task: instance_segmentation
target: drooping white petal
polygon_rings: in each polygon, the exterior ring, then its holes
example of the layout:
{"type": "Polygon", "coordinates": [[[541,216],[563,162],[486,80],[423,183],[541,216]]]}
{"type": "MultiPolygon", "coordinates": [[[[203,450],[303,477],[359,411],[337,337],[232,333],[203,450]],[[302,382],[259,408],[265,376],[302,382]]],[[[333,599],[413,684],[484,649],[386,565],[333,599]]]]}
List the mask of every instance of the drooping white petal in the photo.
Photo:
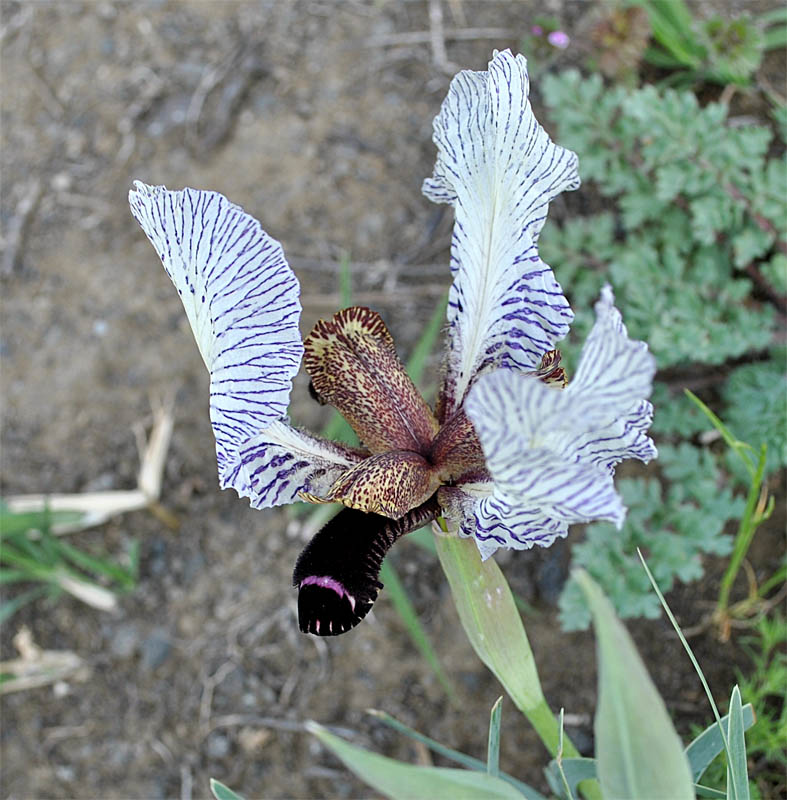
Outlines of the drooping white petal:
{"type": "Polygon", "coordinates": [[[362,456],[338,443],[331,442],[296,429],[278,420],[240,447],[239,459],[227,476],[226,485],[235,488],[241,496],[250,497],[252,508],[266,508],[298,501],[301,492],[324,496],[338,477],[346,470],[362,460],[362,456]]]}
{"type": "Polygon", "coordinates": [[[501,547],[512,549],[530,549],[535,546],[547,547],[553,544],[556,539],[567,537],[569,524],[563,520],[551,518],[536,508],[524,508],[518,498],[510,498],[497,489],[493,496],[479,502],[474,511],[473,517],[465,524],[475,537],[482,559],[485,560],[501,547]]]}
{"type": "Polygon", "coordinates": [[[286,261],[280,244],[265,233],[254,218],[216,192],[192,190],[170,191],[162,186],[149,186],[137,181],[129,196],[132,212],[150,240],[179,293],[202,356],[211,376],[210,393],[210,414],[216,440],[218,467],[221,487],[235,486],[238,474],[239,451],[243,444],[285,414],[291,389],[291,380],[298,370],[304,352],[298,325],[301,310],[298,281],[286,261]]]}
{"type": "Polygon", "coordinates": [[[439,151],[432,178],[425,181],[422,191],[433,201],[453,204],[456,212],[450,265],[455,279],[450,293],[448,312],[450,352],[443,396],[446,418],[460,403],[477,372],[492,365],[527,370],[534,369],[543,353],[566,335],[573,315],[552,272],[538,256],[537,240],[547,215],[548,204],[559,192],[579,187],[576,154],[554,144],[535,119],[528,100],[529,84],[525,58],[506,51],[496,54],[487,72],[462,71],[454,78],[439,115],[434,120],[434,139],[439,151]]]}
{"type": "Polygon", "coordinates": [[[619,311],[614,305],[614,296],[610,285],[605,285],[595,306],[596,321],[585,343],[576,373],[565,391],[568,396],[581,398],[587,413],[609,421],[650,395],[656,367],[655,360],[649,352],[645,342],[629,339],[619,311]]]}
{"type": "Polygon", "coordinates": [[[474,538],[484,561],[501,547],[516,549],[529,549],[535,545],[549,546],[558,538],[566,537],[569,523],[547,517],[537,509],[522,509],[518,503],[506,498],[491,481],[441,488],[438,494],[438,502],[450,526],[462,536],[474,538]]]}
{"type": "Polygon", "coordinates": [[[613,473],[616,465],[626,459],[638,459],[646,464],[658,455],[653,441],[647,435],[647,431],[652,421],[653,409],[649,401],[642,400],[612,422],[602,427],[580,433],[566,432],[556,435],[556,446],[559,451],[585,462],[604,468],[613,473]]]}
{"type": "Polygon", "coordinates": [[[497,545],[517,548],[534,544],[550,543],[562,528],[558,526],[604,518],[621,526],[626,512],[613,486],[614,466],[626,457],[648,462],[657,452],[646,432],[652,418],[652,407],[645,398],[650,394],[655,362],[644,343],[629,340],[614,304],[611,290],[606,287],[596,308],[598,320],[584,348],[576,379],[563,391],[549,387],[537,378],[502,369],[479,377],[469,393],[464,408],[478,435],[495,488],[492,496],[476,504],[471,524],[484,554],[489,548],[490,537],[497,545]],[[543,536],[539,535],[538,514],[550,522],[543,522],[543,536]]]}

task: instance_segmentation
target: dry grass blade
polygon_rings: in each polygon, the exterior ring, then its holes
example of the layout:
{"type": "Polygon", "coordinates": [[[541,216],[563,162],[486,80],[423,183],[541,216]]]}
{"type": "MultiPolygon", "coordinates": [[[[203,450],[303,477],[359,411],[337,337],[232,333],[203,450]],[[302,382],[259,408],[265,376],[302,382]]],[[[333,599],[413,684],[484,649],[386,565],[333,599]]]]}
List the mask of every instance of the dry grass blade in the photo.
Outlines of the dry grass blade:
{"type": "Polygon", "coordinates": [[[22,690],[44,686],[65,680],[85,681],[89,679],[91,671],[85,661],[72,651],[59,651],[43,650],[34,643],[29,629],[23,626],[12,640],[20,655],[17,659],[0,662],[0,695],[22,690]]]}
{"type": "Polygon", "coordinates": [[[172,398],[154,410],[154,424],[150,435],[143,448],[137,489],[66,494],[37,494],[10,496],[6,500],[9,510],[14,513],[56,511],[75,511],[82,514],[81,519],[52,525],[52,533],[65,534],[102,524],[112,517],[131,511],[143,509],[156,502],[160,496],[163,471],[173,428],[172,398]]]}

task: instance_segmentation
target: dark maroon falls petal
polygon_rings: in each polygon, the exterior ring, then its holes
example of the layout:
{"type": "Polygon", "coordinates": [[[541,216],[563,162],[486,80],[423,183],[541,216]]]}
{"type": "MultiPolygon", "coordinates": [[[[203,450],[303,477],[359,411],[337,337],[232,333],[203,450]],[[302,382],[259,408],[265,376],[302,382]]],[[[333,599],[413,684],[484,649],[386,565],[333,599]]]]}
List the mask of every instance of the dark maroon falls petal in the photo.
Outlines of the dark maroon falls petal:
{"type": "Polygon", "coordinates": [[[383,586],[378,579],[383,559],[396,540],[433,520],[440,511],[435,494],[428,501],[396,520],[379,515],[348,508],[343,509],[314,536],[298,558],[293,575],[293,584],[299,589],[298,602],[299,627],[302,632],[325,636],[337,635],[352,629],[367,615],[383,586]]]}

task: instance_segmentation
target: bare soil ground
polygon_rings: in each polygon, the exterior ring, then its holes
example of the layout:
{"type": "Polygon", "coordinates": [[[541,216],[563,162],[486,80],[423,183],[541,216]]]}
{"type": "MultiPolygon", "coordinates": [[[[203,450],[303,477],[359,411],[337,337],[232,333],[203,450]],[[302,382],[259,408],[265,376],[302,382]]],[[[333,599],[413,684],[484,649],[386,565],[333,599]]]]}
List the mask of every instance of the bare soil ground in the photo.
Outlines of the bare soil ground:
{"type": "MultiPolygon", "coordinates": [[[[427,40],[409,41],[402,33],[430,30],[427,2],[157,2],[10,2],[2,0],[2,221],[6,230],[20,228],[19,247],[5,257],[2,290],[2,494],[133,488],[139,461],[132,426],[150,419],[151,398],[176,392],[175,432],[166,467],[162,502],[181,522],[176,532],[148,512],[133,513],[74,538],[84,548],[119,554],[132,538],[142,545],[140,584],[112,616],[68,599],[27,607],[2,630],[2,657],[12,657],[11,636],[25,623],[42,648],[75,650],[93,668],[90,680],[7,696],[2,699],[3,798],[207,798],[209,777],[216,777],[250,797],[359,797],[373,794],[300,729],[307,718],[340,727],[352,740],[398,758],[424,762],[426,754],[364,715],[375,706],[456,748],[480,757],[484,753],[489,708],[501,691],[465,642],[437,563],[406,541],[395,549],[397,568],[459,694],[452,704],[416,650],[384,594],[370,619],[349,635],[326,641],[299,634],[290,572],[308,533],[286,510],[254,512],[231,492],[219,492],[208,410],[208,379],[175,291],[126,206],[131,180],[220,190],[251,213],[282,243],[303,286],[303,332],[338,307],[336,264],[345,252],[352,256],[354,300],[379,309],[406,357],[432,309],[448,286],[449,218],[420,195],[420,184],[432,170],[431,122],[447,89],[452,66],[440,67],[427,40]],[[26,196],[34,200],[29,216],[19,218],[26,196]]],[[[573,714],[571,732],[580,747],[591,748],[595,674],[592,636],[559,632],[553,601],[568,558],[566,546],[543,552],[501,558],[514,587],[540,611],[527,625],[550,703],[573,714]]],[[[446,0],[446,27],[503,29],[509,35],[448,42],[447,58],[456,66],[484,69],[493,47],[516,47],[532,11],[529,3],[446,0]]],[[[708,718],[695,680],[663,621],[632,626],[681,726],[708,718]]],[[[544,751],[509,704],[505,705],[502,768],[541,787],[544,751]]],[[[718,697],[727,695],[740,654],[706,639],[697,642],[718,697]]],[[[721,571],[713,567],[706,585],[684,589],[676,598],[686,625],[697,621],[721,571]]],[[[319,428],[328,413],[310,401],[301,375],[293,391],[293,418],[319,428]]],[[[568,3],[564,18],[581,12],[568,3]]]]}

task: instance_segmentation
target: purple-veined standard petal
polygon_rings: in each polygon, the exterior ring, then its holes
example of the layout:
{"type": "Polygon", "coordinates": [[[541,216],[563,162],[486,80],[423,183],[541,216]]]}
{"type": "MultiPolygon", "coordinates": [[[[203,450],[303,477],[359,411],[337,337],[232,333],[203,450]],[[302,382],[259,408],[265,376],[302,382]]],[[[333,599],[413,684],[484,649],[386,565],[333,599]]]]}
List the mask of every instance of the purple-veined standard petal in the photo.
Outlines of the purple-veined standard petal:
{"type": "Polygon", "coordinates": [[[240,496],[255,497],[239,452],[250,440],[285,414],[291,389],[291,380],[298,370],[304,352],[298,326],[301,311],[298,281],[287,263],[280,244],[264,232],[257,221],[219,193],[189,189],[176,191],[135,181],[135,189],[128,194],[132,212],[153,245],[180,296],[203,359],[210,374],[210,416],[215,436],[220,486],[236,488],[240,496]]]}
{"type": "Polygon", "coordinates": [[[466,520],[462,528],[483,543],[482,553],[489,555],[491,545],[518,548],[550,544],[556,536],[564,535],[567,524],[603,519],[622,525],[626,511],[613,486],[614,466],[626,457],[649,461],[657,453],[646,433],[653,411],[646,398],[650,393],[656,363],[644,343],[629,340],[609,287],[605,287],[596,306],[597,321],[584,347],[575,379],[561,392],[534,378],[503,369],[480,377],[468,395],[465,408],[476,429],[494,485],[493,493],[475,504],[471,520],[466,520]]]}
{"type": "Polygon", "coordinates": [[[549,266],[538,257],[537,242],[551,200],[560,192],[579,187],[576,154],[554,144],[535,119],[528,100],[529,84],[525,58],[506,51],[495,55],[486,72],[463,71],[454,78],[440,113],[434,121],[434,141],[439,151],[432,178],[426,180],[422,190],[432,201],[452,204],[456,210],[451,252],[451,268],[454,279],[448,302],[449,346],[446,377],[438,406],[438,417],[442,423],[458,408],[477,373],[495,366],[529,371],[537,366],[542,355],[567,334],[573,315],[549,266]]]}

